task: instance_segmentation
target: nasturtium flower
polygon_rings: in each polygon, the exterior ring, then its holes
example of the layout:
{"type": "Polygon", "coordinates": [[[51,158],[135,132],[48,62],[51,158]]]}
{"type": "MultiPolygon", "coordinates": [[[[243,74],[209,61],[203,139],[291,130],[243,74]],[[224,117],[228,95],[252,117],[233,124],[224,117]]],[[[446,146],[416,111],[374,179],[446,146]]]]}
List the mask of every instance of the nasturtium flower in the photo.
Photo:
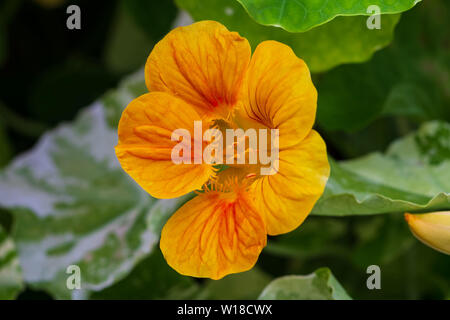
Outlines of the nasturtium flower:
{"type": "Polygon", "coordinates": [[[425,244],[434,249],[443,253],[450,255],[450,210],[445,212],[435,212],[423,214],[413,214],[405,213],[405,218],[409,226],[411,231],[416,238],[425,244]]]}
{"type": "MultiPolygon", "coordinates": [[[[162,230],[160,247],[168,264],[182,275],[220,279],[226,275],[252,269],[267,240],[267,235],[277,235],[294,230],[303,222],[324,190],[330,171],[325,144],[319,134],[312,129],[316,115],[317,92],[312,82],[308,68],[303,60],[299,59],[287,45],[274,41],[266,41],[259,44],[252,55],[248,41],[235,32],[231,32],[218,22],[204,21],[174,29],[155,46],[148,59],[145,68],[145,78],[149,92],[133,100],[123,112],[118,129],[119,139],[116,154],[124,170],[146,191],[156,198],[174,198],[196,190],[197,195],[173,214],[162,230]],[[227,128],[277,129],[279,139],[277,169],[270,175],[261,175],[261,164],[235,164],[219,166],[197,161],[194,150],[183,156],[192,162],[175,164],[171,159],[172,150],[179,142],[172,139],[174,130],[183,128],[191,140],[190,148],[197,144],[203,150],[209,145],[203,141],[195,141],[194,121],[201,121],[203,129],[216,128],[223,131],[227,128]]],[[[271,142],[267,142],[259,148],[270,148],[271,142]]]]}

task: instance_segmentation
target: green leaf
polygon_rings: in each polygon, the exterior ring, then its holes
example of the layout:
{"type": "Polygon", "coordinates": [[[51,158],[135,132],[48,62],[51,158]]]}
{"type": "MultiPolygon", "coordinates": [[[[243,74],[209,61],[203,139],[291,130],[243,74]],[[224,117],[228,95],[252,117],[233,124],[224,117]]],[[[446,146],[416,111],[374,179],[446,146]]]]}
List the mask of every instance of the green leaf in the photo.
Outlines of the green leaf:
{"type": "Polygon", "coordinates": [[[346,255],[347,253],[342,247],[342,237],[348,233],[345,222],[342,219],[311,216],[298,228],[291,232],[275,237],[268,242],[267,246],[263,252],[278,256],[287,257],[298,258],[304,261],[320,256],[327,255],[335,255],[339,254],[346,255]],[[327,233],[322,231],[327,229],[327,233]]]}
{"type": "Polygon", "coordinates": [[[0,224],[0,300],[7,300],[16,298],[18,293],[23,290],[24,286],[22,278],[21,271],[19,263],[15,246],[13,241],[8,235],[0,224]]]}
{"type": "Polygon", "coordinates": [[[395,40],[388,48],[376,53],[368,63],[356,65],[349,65],[341,66],[321,76],[317,84],[319,95],[317,115],[318,122],[323,129],[353,131],[366,127],[372,121],[382,116],[391,115],[402,115],[416,121],[424,121],[441,119],[450,121],[450,50],[447,50],[447,42],[450,36],[450,1],[445,1],[436,0],[423,2],[416,8],[402,15],[401,21],[396,29],[395,40]]]}
{"type": "Polygon", "coordinates": [[[391,145],[385,154],[376,152],[354,160],[344,161],[337,163],[331,160],[331,175],[324,194],[313,209],[314,214],[338,216],[373,214],[399,212],[412,212],[450,209],[450,123],[436,121],[425,124],[416,132],[398,140],[391,145]]]}
{"type": "Polygon", "coordinates": [[[148,38],[154,41],[158,41],[168,32],[177,13],[177,9],[172,1],[150,0],[122,0],[122,2],[129,13],[133,18],[134,23],[138,26],[146,33],[148,38]]]}
{"type": "Polygon", "coordinates": [[[153,299],[191,299],[198,292],[199,288],[198,284],[191,278],[180,275],[169,266],[164,259],[160,250],[154,250],[151,255],[137,265],[133,271],[124,279],[112,286],[100,292],[94,294],[89,298],[106,300],[111,299],[128,299],[132,300],[153,299]]]}
{"type": "Polygon", "coordinates": [[[374,5],[378,6],[381,14],[385,14],[400,13],[413,7],[419,0],[393,0],[389,1],[377,0],[342,0],[338,1],[318,0],[236,0],[242,4],[252,18],[262,25],[281,27],[290,32],[303,32],[325,23],[338,16],[371,15],[372,11],[367,12],[370,5],[374,5]]]}
{"type": "Polygon", "coordinates": [[[382,16],[382,28],[378,30],[368,30],[366,24],[366,17],[340,17],[327,24],[314,29],[308,32],[294,34],[275,27],[262,26],[252,20],[237,2],[226,0],[211,0],[207,1],[195,0],[175,0],[179,7],[189,12],[195,20],[215,20],[221,22],[230,30],[237,31],[249,40],[254,49],[261,41],[270,40],[277,40],[290,46],[300,58],[304,59],[312,72],[318,72],[325,71],[343,63],[352,63],[368,61],[375,51],[379,50],[391,42],[393,35],[393,31],[399,19],[399,15],[390,15],[382,16]]]}
{"type": "Polygon", "coordinates": [[[328,268],[320,268],[313,273],[305,276],[291,275],[278,278],[271,282],[263,291],[259,297],[260,300],[352,300],[336,279],[328,268]]]}
{"type": "MultiPolygon", "coordinates": [[[[63,120],[70,120],[74,118],[77,112],[100,96],[115,83],[115,79],[101,66],[90,61],[74,57],[63,63],[46,69],[35,81],[31,88],[27,98],[30,112],[34,121],[38,121],[56,124],[63,120]],[[64,107],[61,106],[63,102],[64,107]]],[[[8,106],[12,109],[15,106],[8,106]]]]}
{"type": "MultiPolygon", "coordinates": [[[[25,281],[34,288],[47,290],[57,298],[83,298],[91,291],[98,291],[125,277],[135,265],[150,253],[159,238],[160,225],[185,199],[157,200],[150,197],[121,169],[113,150],[117,142],[117,131],[107,120],[107,108],[100,100],[81,112],[73,123],[62,125],[44,135],[32,150],[16,159],[0,175],[0,206],[10,209],[14,215],[13,237],[18,251],[25,281]],[[81,290],[68,290],[66,286],[67,277],[66,270],[69,265],[78,265],[81,270],[81,290]]],[[[129,79],[118,90],[127,99],[127,103],[117,102],[123,109],[135,93],[128,92],[129,79]]],[[[142,71],[130,79],[135,84],[137,76],[143,84],[142,71]]]]}

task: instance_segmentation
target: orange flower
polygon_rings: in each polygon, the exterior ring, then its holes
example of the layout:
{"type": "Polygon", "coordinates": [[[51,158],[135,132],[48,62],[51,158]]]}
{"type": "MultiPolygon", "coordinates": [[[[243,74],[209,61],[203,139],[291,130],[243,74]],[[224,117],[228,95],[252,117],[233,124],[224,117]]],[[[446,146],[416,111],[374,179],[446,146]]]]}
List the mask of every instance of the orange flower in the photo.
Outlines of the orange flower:
{"type": "MultiPolygon", "coordinates": [[[[288,232],[298,227],[304,220],[324,190],[330,171],[324,142],[316,131],[312,130],[316,112],[317,94],[306,65],[288,46],[275,41],[265,41],[258,46],[252,56],[248,41],[215,21],[202,21],[186,27],[176,28],[157,44],[148,58],[145,68],[146,83],[150,92],[132,101],[123,112],[119,125],[119,141],[116,154],[124,170],[143,188],[153,196],[159,198],[172,198],[200,189],[196,198],[189,201],[172,216],[162,230],[160,247],[168,264],[180,273],[186,275],[219,279],[228,274],[249,270],[256,262],[261,251],[266,244],[267,234],[274,235],[288,232]],[[223,132],[225,128],[258,129],[277,129],[279,135],[278,158],[272,175],[261,175],[263,164],[232,164],[220,167],[198,161],[195,146],[203,151],[209,144],[196,140],[194,122],[202,120],[202,130],[215,127],[223,132]],[[193,161],[175,164],[171,157],[173,149],[180,141],[173,141],[173,131],[180,128],[185,130],[184,143],[191,148],[183,157],[193,161]]],[[[259,149],[270,149],[274,141],[259,141],[259,149]]],[[[253,151],[247,148],[246,157],[253,151]]]]}

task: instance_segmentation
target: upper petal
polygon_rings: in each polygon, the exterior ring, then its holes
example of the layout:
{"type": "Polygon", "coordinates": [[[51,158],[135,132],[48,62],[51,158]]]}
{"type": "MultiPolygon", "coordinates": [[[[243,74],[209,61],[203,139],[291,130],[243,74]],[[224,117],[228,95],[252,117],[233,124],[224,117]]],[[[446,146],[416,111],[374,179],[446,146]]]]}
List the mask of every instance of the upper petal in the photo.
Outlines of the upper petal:
{"type": "Polygon", "coordinates": [[[251,50],[249,43],[245,38],[240,37],[238,33],[229,31],[220,23],[213,21],[201,21],[185,27],[179,27],[173,30],[168,34],[155,46],[148,59],[145,68],[146,85],[150,91],[162,91],[169,92],[181,98],[190,104],[195,106],[200,115],[215,118],[225,117],[236,103],[246,69],[250,60],[251,50]]]}
{"type": "Polygon", "coordinates": [[[262,249],[266,244],[266,231],[263,219],[256,211],[253,205],[243,191],[236,193],[223,193],[216,191],[209,191],[194,198],[181,207],[168,221],[162,230],[160,246],[165,258],[169,265],[181,274],[198,277],[206,277],[214,279],[219,279],[229,274],[249,270],[255,264],[262,249]]]}
{"type": "Polygon", "coordinates": [[[280,151],[279,156],[279,172],[273,175],[263,176],[255,180],[250,187],[250,192],[253,194],[255,203],[259,211],[264,213],[268,234],[273,235],[285,233],[293,230],[301,224],[310,212],[316,202],[323,193],[330,171],[329,163],[328,163],[325,143],[316,131],[311,130],[308,136],[298,145],[292,148],[280,151]]]}
{"type": "Polygon", "coordinates": [[[116,150],[116,154],[123,169],[145,190],[157,198],[172,198],[180,196],[200,188],[209,178],[213,173],[212,165],[202,164],[175,164],[172,160],[172,148],[179,143],[171,140],[172,132],[177,129],[186,129],[191,136],[186,141],[190,143],[191,155],[194,155],[194,135],[193,131],[194,121],[201,119],[195,110],[182,100],[161,92],[155,92],[142,95],[131,102],[124,111],[121,117],[118,130],[119,140],[116,150]]]}
{"type": "Polygon", "coordinates": [[[297,144],[304,139],[311,129],[315,119],[317,100],[317,92],[312,82],[309,70],[304,61],[298,58],[289,46],[275,41],[266,41],[259,44],[252,57],[242,92],[243,108],[235,121],[244,127],[255,127],[254,123],[246,122],[245,117],[249,118],[269,128],[279,129],[281,149],[297,144]]]}

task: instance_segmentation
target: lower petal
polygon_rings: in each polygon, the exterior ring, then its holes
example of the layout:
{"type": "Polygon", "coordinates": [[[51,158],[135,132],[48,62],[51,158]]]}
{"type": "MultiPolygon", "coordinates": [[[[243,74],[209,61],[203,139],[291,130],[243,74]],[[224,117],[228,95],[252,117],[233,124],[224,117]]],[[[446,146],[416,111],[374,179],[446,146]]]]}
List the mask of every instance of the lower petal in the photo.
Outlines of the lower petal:
{"type": "Polygon", "coordinates": [[[179,209],[168,221],[162,230],[160,246],[166,260],[171,267],[183,275],[219,279],[229,274],[241,272],[251,269],[256,262],[261,251],[266,244],[266,231],[265,224],[262,218],[257,212],[244,191],[226,193],[215,191],[209,191],[192,199],[179,209]]]}

